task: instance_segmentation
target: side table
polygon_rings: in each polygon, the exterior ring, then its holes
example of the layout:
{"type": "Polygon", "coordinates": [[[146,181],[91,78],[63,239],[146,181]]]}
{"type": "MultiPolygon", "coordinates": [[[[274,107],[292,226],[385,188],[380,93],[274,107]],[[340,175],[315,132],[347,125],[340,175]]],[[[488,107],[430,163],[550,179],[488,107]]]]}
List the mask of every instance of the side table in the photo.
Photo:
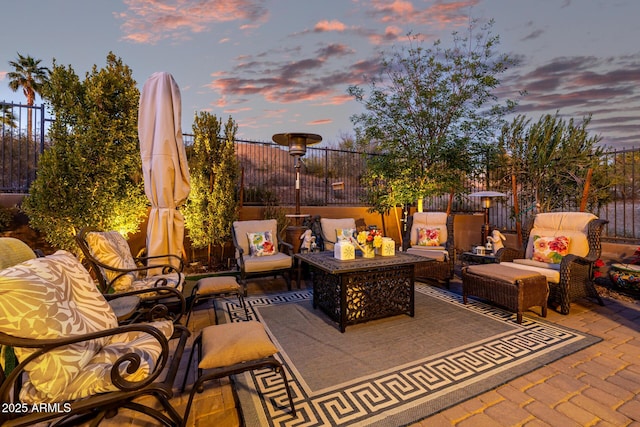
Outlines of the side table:
{"type": "Polygon", "coordinates": [[[463,265],[469,265],[486,264],[499,263],[498,258],[493,255],[482,255],[476,254],[472,252],[464,252],[460,255],[460,259],[463,265]]]}

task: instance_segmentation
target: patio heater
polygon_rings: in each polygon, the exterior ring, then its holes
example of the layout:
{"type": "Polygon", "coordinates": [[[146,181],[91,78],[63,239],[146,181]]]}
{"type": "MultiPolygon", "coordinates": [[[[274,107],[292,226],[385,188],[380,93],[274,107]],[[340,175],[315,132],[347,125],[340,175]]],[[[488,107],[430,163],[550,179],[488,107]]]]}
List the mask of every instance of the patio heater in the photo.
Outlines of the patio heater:
{"type": "Polygon", "coordinates": [[[302,218],[308,217],[308,214],[301,214],[300,209],[300,169],[302,162],[302,158],[306,153],[306,148],[311,145],[316,144],[322,141],[322,137],[320,135],[308,133],[281,133],[272,135],[272,140],[279,145],[288,147],[290,155],[294,157],[295,180],[295,213],[292,215],[286,215],[286,217],[294,219],[294,226],[287,227],[286,233],[287,241],[293,245],[294,252],[298,252],[301,244],[300,237],[307,227],[303,227],[301,223],[302,218]]]}
{"type": "Polygon", "coordinates": [[[484,210],[484,223],[481,232],[481,242],[483,245],[487,243],[487,238],[490,234],[489,215],[489,210],[492,204],[492,199],[495,197],[504,197],[508,195],[500,192],[490,191],[482,191],[469,194],[469,197],[481,197],[481,204],[484,210]]]}

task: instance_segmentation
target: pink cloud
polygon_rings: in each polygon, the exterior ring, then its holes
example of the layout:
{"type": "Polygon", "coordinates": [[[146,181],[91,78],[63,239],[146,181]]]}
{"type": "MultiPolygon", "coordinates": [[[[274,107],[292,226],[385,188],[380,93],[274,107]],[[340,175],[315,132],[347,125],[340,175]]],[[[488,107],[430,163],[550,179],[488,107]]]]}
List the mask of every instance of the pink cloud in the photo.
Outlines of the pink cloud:
{"type": "Polygon", "coordinates": [[[382,22],[393,23],[414,23],[443,26],[454,24],[464,24],[468,19],[469,9],[479,3],[479,0],[463,0],[445,3],[441,0],[436,1],[434,4],[421,9],[415,7],[413,3],[405,0],[395,0],[390,3],[385,0],[372,0],[370,3],[372,9],[369,13],[382,22]]]}
{"type": "Polygon", "coordinates": [[[333,120],[331,119],[317,119],[319,120],[315,120],[307,122],[307,125],[321,125],[333,123],[333,120]]]}
{"type": "Polygon", "coordinates": [[[123,0],[128,10],[115,16],[123,21],[121,28],[124,33],[124,39],[135,43],[152,44],[167,38],[187,40],[190,34],[208,31],[213,23],[239,21],[250,21],[251,25],[255,25],[265,19],[268,13],[259,0],[227,0],[223,1],[207,0],[167,0],[162,2],[157,0],[123,0]]]}
{"type": "Polygon", "coordinates": [[[337,20],[328,21],[326,20],[322,20],[317,23],[314,28],[314,31],[323,32],[335,31],[342,32],[346,30],[346,25],[341,22],[337,20]]]}

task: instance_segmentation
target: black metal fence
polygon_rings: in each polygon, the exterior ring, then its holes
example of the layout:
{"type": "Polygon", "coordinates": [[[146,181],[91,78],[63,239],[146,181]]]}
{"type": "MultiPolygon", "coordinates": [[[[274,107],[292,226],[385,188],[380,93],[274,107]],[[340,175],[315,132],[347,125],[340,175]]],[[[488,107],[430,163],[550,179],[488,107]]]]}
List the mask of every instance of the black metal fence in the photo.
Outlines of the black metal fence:
{"type": "Polygon", "coordinates": [[[2,172],[0,176],[0,192],[9,193],[27,193],[32,181],[35,179],[37,162],[45,147],[45,121],[44,106],[30,106],[18,104],[0,102],[0,138],[2,142],[0,146],[0,162],[2,166],[2,172]]]}
{"type": "MultiPolygon", "coordinates": [[[[365,192],[360,180],[366,168],[366,159],[373,154],[329,148],[309,147],[302,161],[300,181],[301,204],[307,206],[346,205],[362,205],[362,198],[365,192]]],[[[35,177],[37,161],[47,145],[44,106],[29,107],[24,105],[0,103],[0,116],[2,120],[0,156],[2,171],[0,178],[0,193],[26,193],[35,177]]],[[[261,142],[237,140],[236,151],[242,172],[241,184],[244,205],[263,205],[267,203],[291,206],[295,204],[295,177],[294,158],[290,156],[287,149],[271,142],[261,142]]],[[[605,237],[610,240],[640,242],[640,148],[626,150],[608,151],[601,160],[609,165],[611,188],[613,200],[594,214],[610,221],[605,230],[605,237]]],[[[512,197],[495,198],[494,206],[489,211],[490,223],[504,230],[515,230],[515,219],[512,215],[512,197]]],[[[479,199],[461,195],[454,199],[452,209],[456,212],[482,212],[479,199]]],[[[446,210],[449,200],[448,195],[424,200],[424,210],[446,210]]],[[[483,183],[477,183],[468,192],[485,190],[483,183]]],[[[191,145],[194,136],[187,134],[183,137],[187,146],[191,145]]],[[[520,210],[525,214],[533,210],[533,206],[520,206],[520,210]]]]}

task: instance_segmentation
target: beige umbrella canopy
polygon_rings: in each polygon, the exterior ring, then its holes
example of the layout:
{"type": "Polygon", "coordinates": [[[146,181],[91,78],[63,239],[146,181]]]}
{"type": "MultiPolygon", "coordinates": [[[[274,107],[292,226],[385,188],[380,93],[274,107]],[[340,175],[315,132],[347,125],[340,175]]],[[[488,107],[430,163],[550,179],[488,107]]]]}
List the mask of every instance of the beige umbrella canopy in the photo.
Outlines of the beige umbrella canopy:
{"type": "MultiPolygon", "coordinates": [[[[190,189],[190,180],[185,148],[182,137],[181,120],[181,97],[179,88],[170,73],[158,72],[150,76],[143,86],[139,105],[138,128],[145,192],[151,204],[147,230],[147,255],[152,256],[170,254],[184,256],[184,218],[178,209],[187,199],[190,189]]],[[[169,260],[161,259],[158,263],[166,264],[169,260]]]]}

